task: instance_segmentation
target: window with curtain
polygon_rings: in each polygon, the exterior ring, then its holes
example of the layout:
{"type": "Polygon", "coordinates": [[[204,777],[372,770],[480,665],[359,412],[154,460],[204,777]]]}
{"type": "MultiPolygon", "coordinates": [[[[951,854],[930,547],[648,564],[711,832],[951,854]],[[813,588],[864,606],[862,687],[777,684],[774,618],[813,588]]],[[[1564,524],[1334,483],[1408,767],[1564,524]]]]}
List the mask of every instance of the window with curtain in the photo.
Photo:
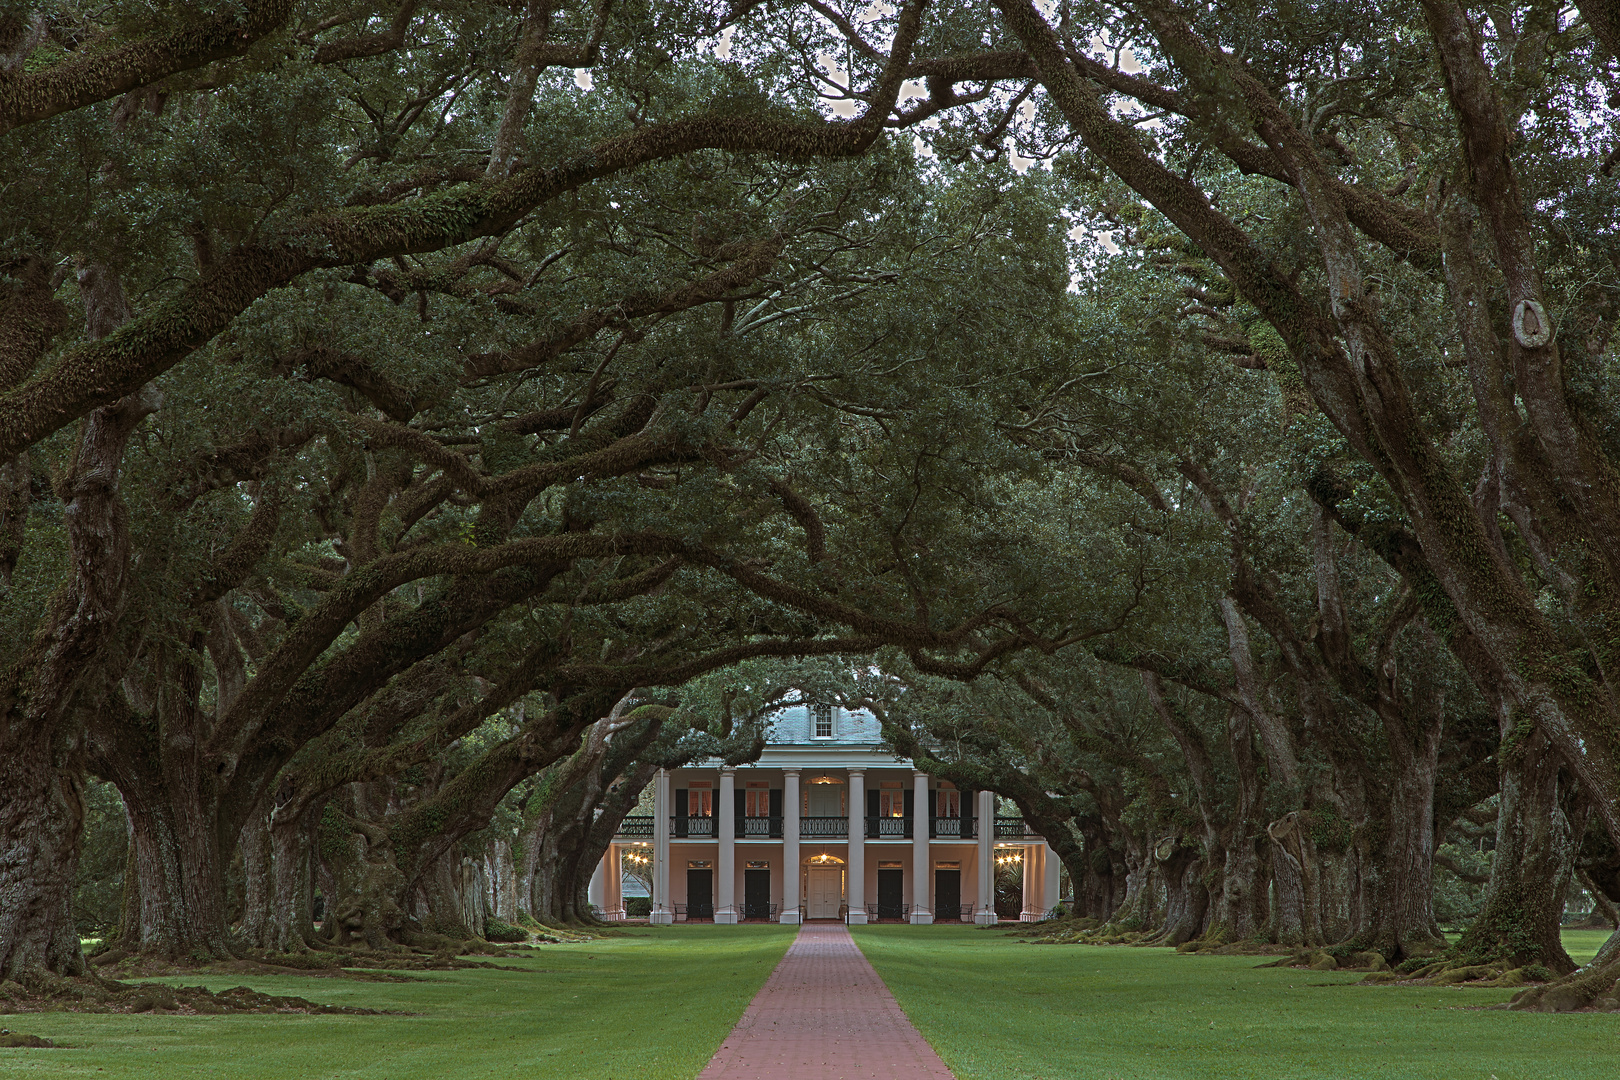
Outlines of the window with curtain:
{"type": "Polygon", "coordinates": [[[769,799],[770,793],[768,783],[761,783],[749,782],[746,789],[745,798],[745,816],[750,817],[770,817],[769,799]]]}
{"type": "Polygon", "coordinates": [[[899,818],[904,816],[904,791],[903,784],[898,782],[883,782],[880,788],[879,797],[879,816],[886,817],[899,818]]]}

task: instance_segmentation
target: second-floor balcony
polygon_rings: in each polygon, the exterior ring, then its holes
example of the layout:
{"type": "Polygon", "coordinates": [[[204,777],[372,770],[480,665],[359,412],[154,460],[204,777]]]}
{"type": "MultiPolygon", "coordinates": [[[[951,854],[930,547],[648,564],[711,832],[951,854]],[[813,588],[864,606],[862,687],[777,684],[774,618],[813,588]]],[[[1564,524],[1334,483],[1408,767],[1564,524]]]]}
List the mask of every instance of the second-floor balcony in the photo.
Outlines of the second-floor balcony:
{"type": "Polygon", "coordinates": [[[800,837],[819,839],[847,839],[849,834],[849,822],[846,816],[807,816],[800,818],[800,837]]]}
{"type": "Polygon", "coordinates": [[[909,839],[912,835],[912,818],[908,816],[873,816],[866,819],[866,838],[871,839],[909,839]]]}
{"type": "MultiPolygon", "coordinates": [[[[815,840],[848,840],[849,818],[842,816],[806,816],[799,819],[799,838],[815,840]]],[[[911,839],[913,835],[913,817],[868,816],[863,820],[866,839],[887,840],[911,839]]],[[[735,828],[735,839],[781,839],[784,834],[784,818],[780,816],[738,816],[735,828]]],[[[670,819],[670,837],[681,839],[715,839],[718,834],[718,817],[674,815],[670,819]]],[[[973,818],[932,816],[929,820],[931,839],[974,840],[977,832],[973,818]]],[[[1039,839],[1020,816],[998,816],[994,821],[993,839],[1039,839]]],[[[624,818],[616,831],[616,837],[627,839],[653,839],[654,816],[632,815],[624,818]]]]}
{"type": "Polygon", "coordinates": [[[631,815],[622,819],[616,831],[615,837],[639,839],[652,839],[654,835],[654,817],[650,815],[631,815]]]}
{"type": "Polygon", "coordinates": [[[1012,838],[1019,839],[1034,839],[1038,836],[1029,829],[1025,821],[1019,816],[996,816],[994,837],[1000,839],[1012,838]]]}
{"type": "Polygon", "coordinates": [[[737,819],[736,834],[737,838],[781,838],[783,834],[783,818],[779,816],[744,816],[737,819]]]}

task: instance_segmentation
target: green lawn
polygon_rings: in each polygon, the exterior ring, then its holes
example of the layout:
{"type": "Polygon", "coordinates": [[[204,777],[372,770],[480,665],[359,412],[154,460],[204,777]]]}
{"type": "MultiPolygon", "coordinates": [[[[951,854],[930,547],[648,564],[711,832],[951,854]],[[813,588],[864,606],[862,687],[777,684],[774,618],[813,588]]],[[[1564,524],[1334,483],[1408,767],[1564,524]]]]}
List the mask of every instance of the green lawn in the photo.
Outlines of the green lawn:
{"type": "Polygon", "coordinates": [[[427,973],[412,983],[376,983],[335,979],[246,977],[169,980],[218,990],[245,983],[263,992],[300,995],[318,1002],[413,1012],[410,1016],[313,1016],[303,1015],[191,1016],[48,1014],[0,1016],[0,1025],[71,1044],[71,1050],[0,1050],[0,1078],[19,1080],[48,1077],[153,1078],[218,1077],[222,1080],[344,1078],[375,1080],[466,1080],[495,1077],[516,1080],[654,1080],[690,1080],[708,1060],[792,940],[794,927],[696,927],[637,929],[629,936],[580,945],[548,946],[533,959],[497,961],[526,969],[521,972],[467,970],[427,973]]]}
{"type": "MultiPolygon", "coordinates": [[[[1180,955],[1170,950],[1021,944],[1002,933],[950,927],[873,926],[856,929],[856,939],[907,1013],[960,1080],[1213,1080],[1389,1077],[1458,1080],[1611,1080],[1620,1075],[1620,1014],[1541,1015],[1479,1010],[1473,1007],[1507,1000],[1511,991],[1356,986],[1358,975],[1255,968],[1256,958],[1180,955]]],[[[1571,937],[1570,950],[1588,957],[1605,935],[1571,937]]]]}
{"type": "MultiPolygon", "coordinates": [[[[1172,950],[1021,945],[1003,933],[955,927],[857,927],[857,939],[903,1007],[961,1080],[1213,1080],[1364,1077],[1529,1080],[1620,1077],[1620,1015],[1528,1015],[1473,1008],[1507,999],[1509,991],[1360,987],[1356,976],[1254,968],[1255,958],[1176,955],[1172,950]]],[[[425,973],[410,983],[233,976],[203,980],[215,990],[245,982],[259,990],[410,1013],[396,1016],[179,1016],[57,1014],[0,1016],[0,1025],[70,1043],[68,1050],[0,1050],[0,1079],[58,1077],[366,1078],[370,1080],[509,1078],[516,1080],[689,1080],[699,1072],[789,944],[793,927],[682,927],[632,930],[631,935],[587,944],[546,947],[531,959],[507,961],[522,972],[471,970],[425,973]]],[[[1590,956],[1607,935],[1574,930],[1565,944],[1579,961],[1590,956]]]]}
{"type": "Polygon", "coordinates": [[[1563,930],[1562,940],[1566,950],[1573,960],[1578,963],[1585,963],[1593,957],[1601,946],[1610,936],[1610,931],[1586,930],[1563,930]]]}

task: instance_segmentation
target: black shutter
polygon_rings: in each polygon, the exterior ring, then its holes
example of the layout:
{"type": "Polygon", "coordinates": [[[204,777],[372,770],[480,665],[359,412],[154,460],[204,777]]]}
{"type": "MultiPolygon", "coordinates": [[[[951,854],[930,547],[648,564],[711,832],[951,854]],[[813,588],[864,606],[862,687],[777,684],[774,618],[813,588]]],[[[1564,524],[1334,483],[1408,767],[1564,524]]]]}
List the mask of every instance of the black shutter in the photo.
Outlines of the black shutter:
{"type": "Polygon", "coordinates": [[[675,828],[674,835],[678,837],[684,837],[688,835],[687,829],[688,793],[686,789],[674,789],[674,806],[672,810],[675,828]]]}
{"type": "Polygon", "coordinates": [[[771,789],[769,793],[769,813],[772,818],[781,818],[784,812],[783,807],[783,802],[784,794],[783,789],[771,789]]]}
{"type": "Polygon", "coordinates": [[[964,839],[974,838],[973,825],[973,807],[976,801],[975,794],[972,790],[963,790],[960,797],[961,829],[961,835],[964,839]]]}
{"type": "Polygon", "coordinates": [[[734,789],[735,822],[735,836],[739,838],[746,836],[745,812],[746,808],[746,791],[742,789],[734,789]]]}
{"type": "Polygon", "coordinates": [[[879,817],[879,801],[880,795],[878,790],[874,789],[867,792],[867,816],[873,818],[879,817]]]}
{"type": "Polygon", "coordinates": [[[905,835],[909,838],[916,837],[915,828],[916,817],[915,810],[915,790],[909,787],[904,791],[903,802],[903,811],[906,823],[905,828],[905,835]]]}

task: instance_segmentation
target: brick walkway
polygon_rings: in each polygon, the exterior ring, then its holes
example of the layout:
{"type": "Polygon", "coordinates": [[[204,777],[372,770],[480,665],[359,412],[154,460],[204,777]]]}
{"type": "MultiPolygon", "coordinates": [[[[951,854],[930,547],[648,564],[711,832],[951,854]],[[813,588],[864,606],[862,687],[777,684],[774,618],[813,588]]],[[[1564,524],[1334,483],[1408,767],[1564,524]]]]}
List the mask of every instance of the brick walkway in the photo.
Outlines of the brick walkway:
{"type": "Polygon", "coordinates": [[[904,1014],[842,924],[804,924],[792,945],[698,1080],[950,1080],[952,1075],[904,1014]]]}

